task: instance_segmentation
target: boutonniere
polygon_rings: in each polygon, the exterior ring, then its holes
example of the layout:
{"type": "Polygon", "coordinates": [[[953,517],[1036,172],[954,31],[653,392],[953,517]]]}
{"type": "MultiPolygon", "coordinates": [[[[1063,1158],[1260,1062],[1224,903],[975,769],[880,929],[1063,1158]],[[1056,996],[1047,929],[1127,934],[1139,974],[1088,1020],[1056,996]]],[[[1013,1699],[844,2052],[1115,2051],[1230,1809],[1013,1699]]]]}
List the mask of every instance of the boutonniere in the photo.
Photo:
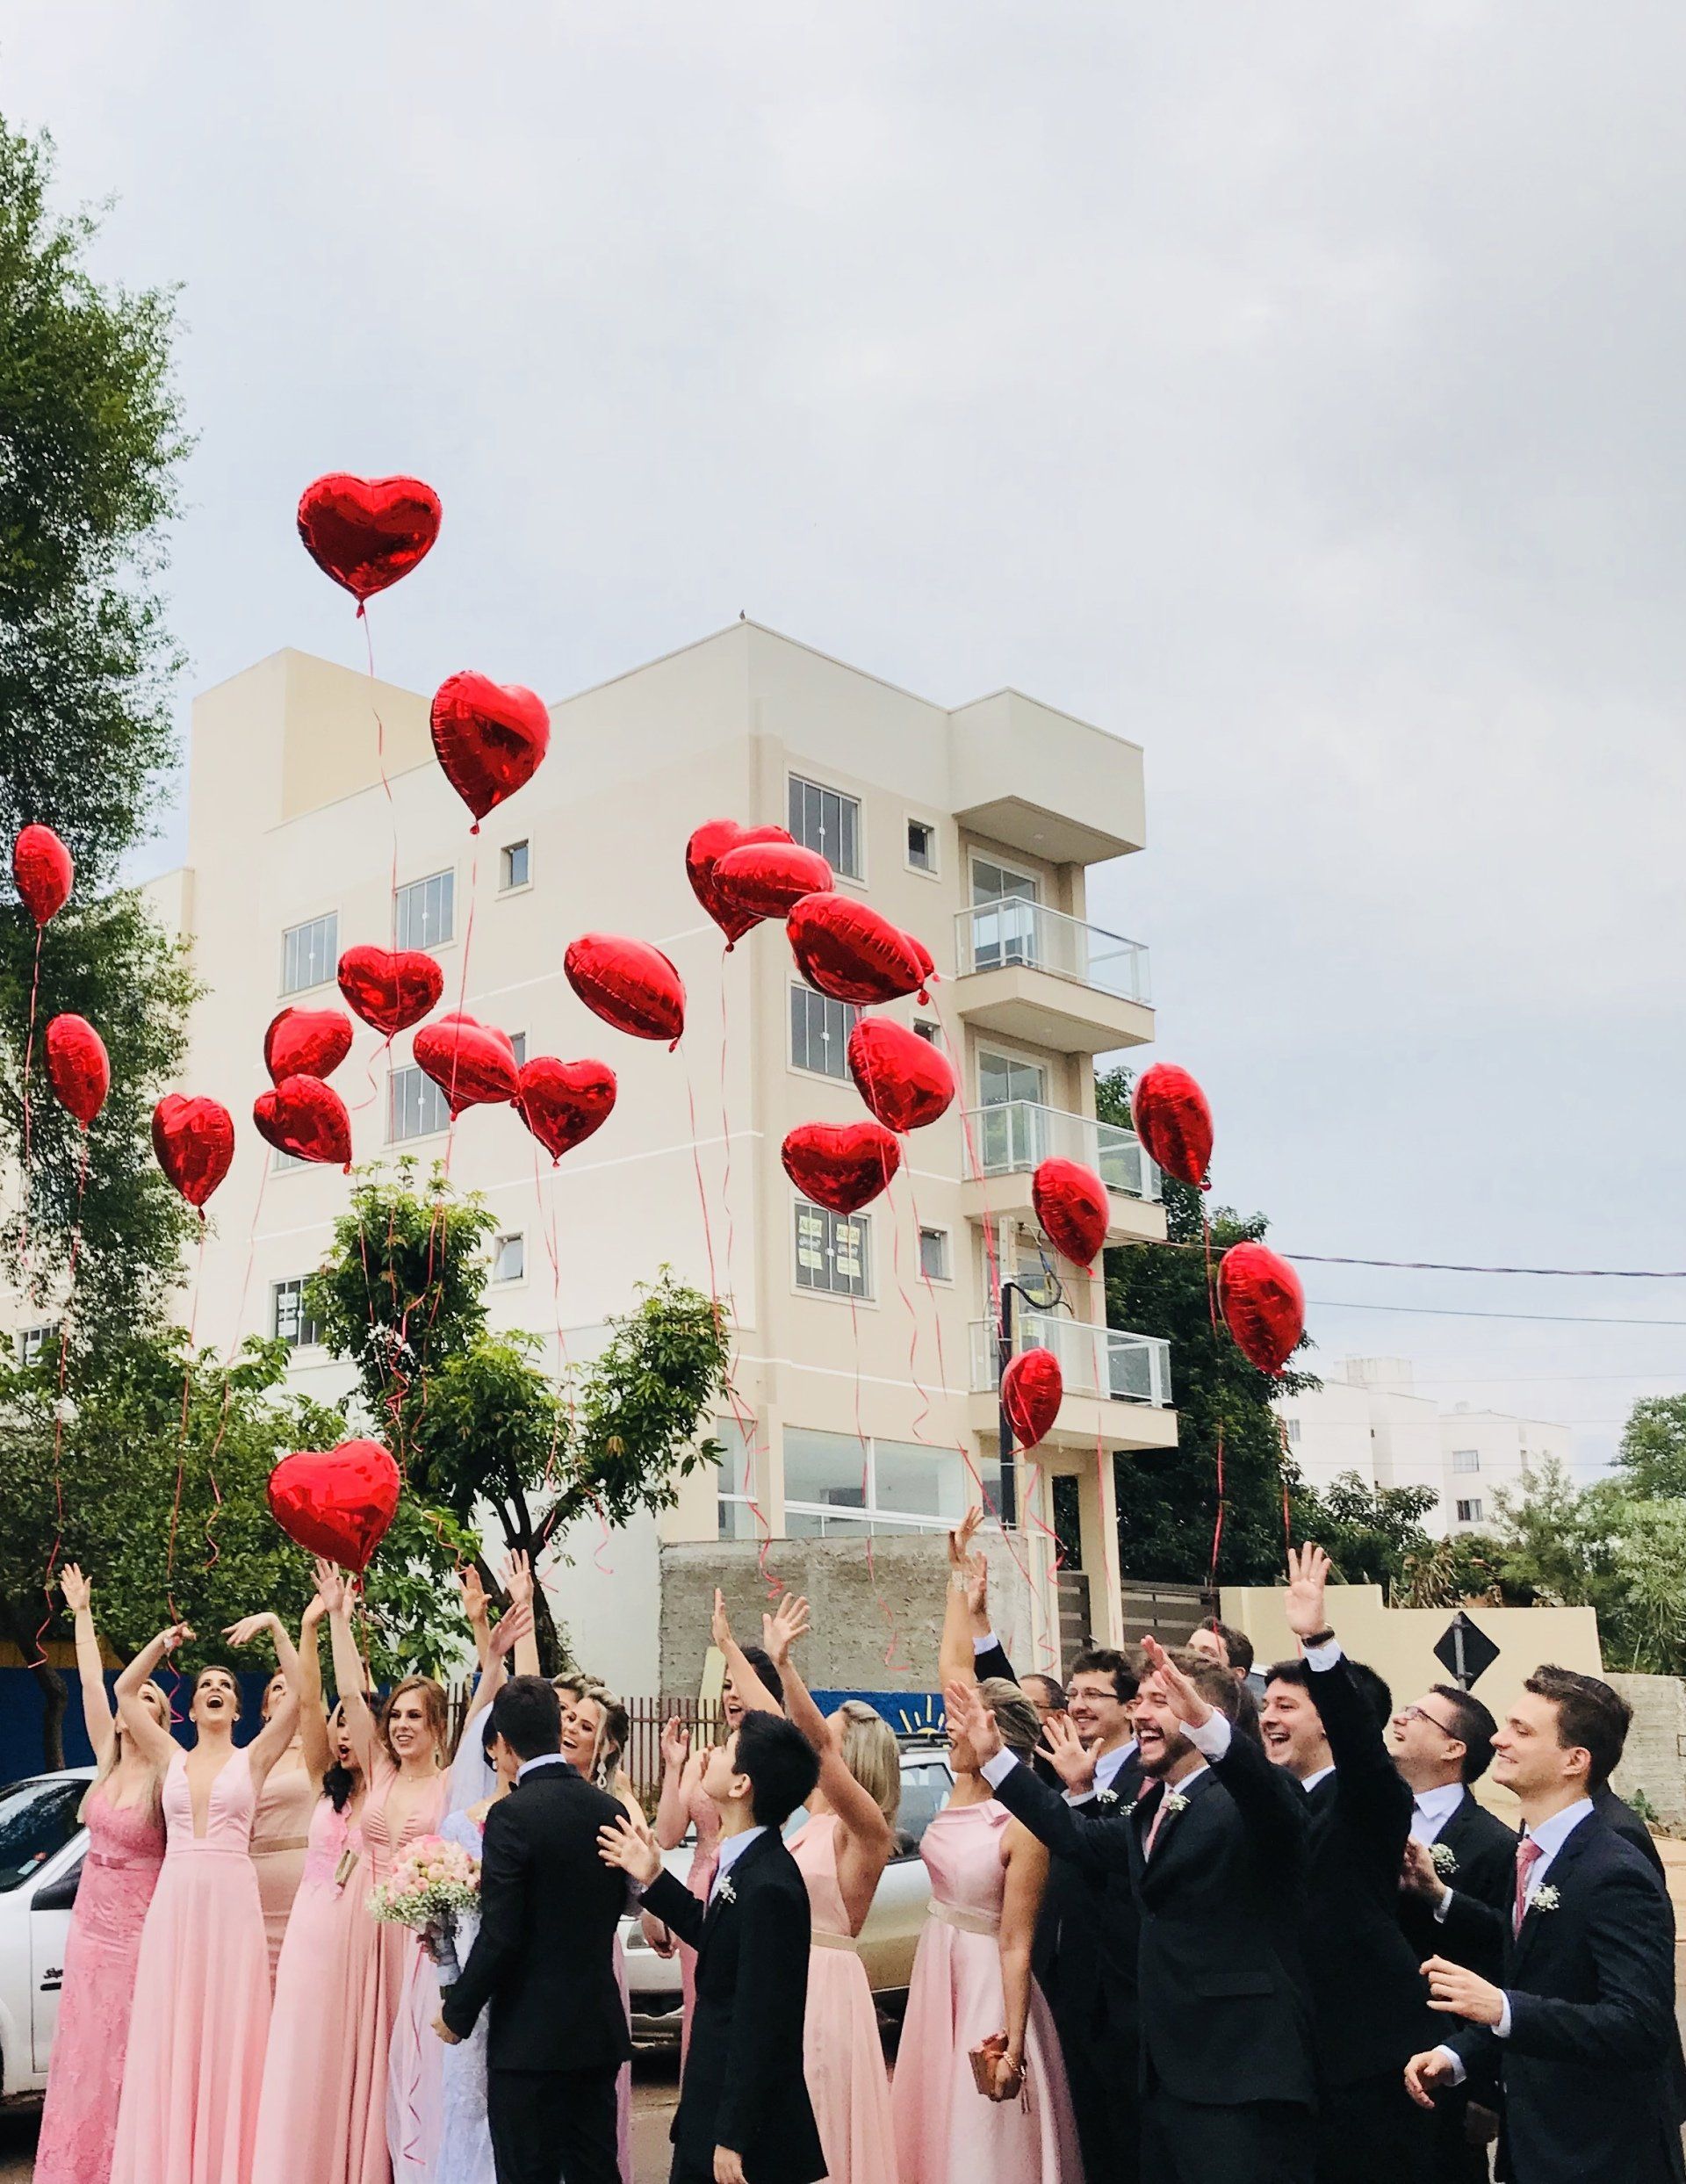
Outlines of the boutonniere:
{"type": "Polygon", "coordinates": [[[1430,1846],[1430,1853],[1434,1870],[1441,1878],[1448,1880],[1459,1871],[1458,1861],[1450,1846],[1441,1842],[1436,1842],[1430,1846]]]}
{"type": "Polygon", "coordinates": [[[1123,1815],[1127,1818],[1133,1815],[1137,1811],[1141,1799],[1131,1799],[1122,1808],[1123,1815]]]}
{"type": "MultiPolygon", "coordinates": [[[[1097,1791],[1095,1800],[1098,1805],[1107,1806],[1118,1805],[1119,1799],[1116,1791],[1109,1787],[1103,1787],[1097,1791]]],[[[1128,1810],[1135,1809],[1132,1805],[1128,1810]]]]}
{"type": "Polygon", "coordinates": [[[1164,1800],[1163,1811],[1166,1817],[1172,1817],[1187,1809],[1189,1802],[1186,1797],[1174,1791],[1167,1793],[1164,1800]]]}
{"type": "Polygon", "coordinates": [[[1560,1907],[1560,1899],[1558,1890],[1550,1885],[1544,1885],[1533,1890],[1528,1899],[1527,1908],[1531,1911],[1544,1913],[1554,1911],[1560,1907]]]}
{"type": "Polygon", "coordinates": [[[720,1880],[715,1892],[717,1900],[725,1903],[734,1903],[736,1899],[735,1891],[728,1874],[720,1880]]]}

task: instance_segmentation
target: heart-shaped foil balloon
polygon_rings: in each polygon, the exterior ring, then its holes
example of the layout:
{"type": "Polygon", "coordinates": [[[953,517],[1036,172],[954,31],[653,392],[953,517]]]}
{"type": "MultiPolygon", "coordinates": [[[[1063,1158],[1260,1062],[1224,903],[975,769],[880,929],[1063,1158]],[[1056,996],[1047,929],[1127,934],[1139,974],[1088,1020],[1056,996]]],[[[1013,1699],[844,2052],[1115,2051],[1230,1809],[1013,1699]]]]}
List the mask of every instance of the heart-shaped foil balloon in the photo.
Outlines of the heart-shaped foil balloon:
{"type": "Polygon", "coordinates": [[[412,1042],[415,1062],[444,1093],[454,1117],[475,1104],[498,1104],[512,1100],[517,1092],[519,1074],[511,1042],[506,1033],[463,1014],[454,1013],[418,1029],[412,1042]]]}
{"type": "Polygon", "coordinates": [[[351,1135],[348,1111],[339,1094],[315,1077],[297,1076],[286,1078],[273,1090],[260,1094],[253,1105],[254,1125],[263,1138],[277,1149],[308,1163],[340,1165],[349,1170],[351,1157],[351,1135]]]}
{"type": "Polygon", "coordinates": [[[1020,1352],[1010,1359],[1001,1379],[1001,1402],[1018,1445],[1024,1449],[1034,1448],[1046,1438],[1057,1419],[1063,1395],[1063,1373],[1053,1351],[1039,1348],[1020,1352]]]}
{"type": "Polygon", "coordinates": [[[338,961],[338,984],[350,1010],[363,1021],[390,1037],[420,1021],[437,1003],[443,992],[443,969],[434,958],[419,950],[392,951],[363,944],[346,950],[338,961]]]}
{"type": "Polygon", "coordinates": [[[530,1132],[557,1164],[563,1154],[591,1136],[607,1120],[615,1105],[617,1087],[615,1072],[606,1063],[588,1059],[567,1063],[553,1056],[540,1056],[529,1060],[520,1070],[515,1106],[530,1132]]]}
{"type": "Polygon", "coordinates": [[[713,889],[724,906],[736,917],[753,922],[786,916],[804,895],[832,891],[834,883],[832,869],[824,856],[793,841],[742,843],[717,857],[712,871],[713,889]]]}
{"type": "Polygon", "coordinates": [[[864,902],[834,892],[804,896],[790,911],[786,926],[797,964],[808,983],[832,998],[862,1006],[919,991],[929,972],[930,957],[906,934],[864,902]]]}
{"type": "Polygon", "coordinates": [[[1049,1157],[1040,1164],[1033,1175],[1033,1206],[1042,1229],[1059,1251],[1079,1265],[1090,1266],[1103,1248],[1110,1220],[1110,1204],[1106,1186],[1100,1177],[1087,1166],[1062,1157],[1049,1157]]]}
{"type": "Polygon", "coordinates": [[[39,929],[50,921],[68,900],[74,881],[74,866],[68,849],[52,828],[33,823],[21,829],[13,845],[12,870],[18,894],[39,929]]]}
{"type": "Polygon", "coordinates": [[[152,1120],[152,1140],[158,1164],[170,1183],[191,1206],[201,1209],[226,1176],[233,1158],[235,1141],[234,1127],[229,1111],[214,1099],[168,1094],[155,1105],[152,1120]]]}
{"type": "Polygon", "coordinates": [[[301,1075],[327,1079],[350,1052],[354,1027],[343,1012],[330,1009],[313,1010],[288,1007],[280,1012],[267,1027],[263,1045],[263,1061],[273,1085],[277,1085],[289,1076],[301,1075]]]}
{"type": "Polygon", "coordinates": [[[1206,1185],[1214,1143],[1214,1126],[1210,1107],[1198,1082],[1180,1065],[1161,1062],[1149,1066],[1137,1081],[1131,1095],[1132,1117],[1136,1134],[1151,1157],[1167,1172],[1197,1189],[1206,1185]]]}
{"type": "Polygon", "coordinates": [[[565,974],[580,999],[601,1019],[632,1035],[676,1044],[684,1029],[685,985],[667,955],[643,941],[590,932],[570,943],[565,954],[565,974]]]}
{"type": "Polygon", "coordinates": [[[480,819],[528,782],[548,752],[551,723],[545,703],[531,690],[515,685],[500,686],[477,672],[465,671],[450,676],[436,690],[430,710],[430,734],[443,771],[475,818],[471,832],[478,833],[480,819]]]}
{"type": "Polygon", "coordinates": [[[904,1132],[929,1125],[947,1112],[956,1093],[955,1073],[946,1056],[929,1042],[903,1027],[882,1017],[861,1017],[850,1035],[847,1050],[848,1067],[862,1099],[877,1120],[894,1131],[904,1132]]]}
{"type": "Polygon", "coordinates": [[[899,1140],[878,1121],[863,1121],[840,1126],[811,1121],[789,1132],[782,1146],[782,1162],[789,1177],[804,1196],[839,1215],[852,1215],[882,1193],[902,1164],[899,1140]]]}
{"type": "Polygon", "coordinates": [[[279,1527],[299,1546],[356,1573],[364,1571],[393,1519],[400,1500],[400,1481],[397,1466],[387,1449],[372,1441],[357,1438],[325,1452],[296,1452],[283,1458],[272,1469],[267,1486],[268,1505],[279,1527]]]}
{"type": "Polygon", "coordinates": [[[1305,1302],[1302,1287],[1294,1267],[1261,1242],[1249,1239],[1233,1245],[1223,1255],[1218,1269],[1218,1303],[1233,1337],[1248,1359],[1265,1374],[1279,1375],[1304,1332],[1305,1302]]]}
{"type": "Polygon", "coordinates": [[[360,615],[367,599],[398,581],[422,559],[437,539],[443,510],[437,493],[419,479],[398,476],[370,479],[338,472],[320,477],[306,488],[299,504],[296,521],[301,542],[321,570],[357,598],[360,615]]]}
{"type": "Polygon", "coordinates": [[[687,877],[700,904],[724,934],[729,947],[760,921],[756,914],[735,910],[724,902],[714,883],[714,870],[721,857],[739,847],[753,843],[793,842],[787,829],[775,825],[746,827],[734,820],[723,818],[706,822],[693,831],[686,848],[687,877]]]}
{"type": "Polygon", "coordinates": [[[109,1058],[100,1034],[83,1016],[64,1013],[52,1019],[46,1031],[46,1050],[48,1076],[57,1099],[85,1129],[96,1119],[109,1092],[111,1080],[109,1058]]]}

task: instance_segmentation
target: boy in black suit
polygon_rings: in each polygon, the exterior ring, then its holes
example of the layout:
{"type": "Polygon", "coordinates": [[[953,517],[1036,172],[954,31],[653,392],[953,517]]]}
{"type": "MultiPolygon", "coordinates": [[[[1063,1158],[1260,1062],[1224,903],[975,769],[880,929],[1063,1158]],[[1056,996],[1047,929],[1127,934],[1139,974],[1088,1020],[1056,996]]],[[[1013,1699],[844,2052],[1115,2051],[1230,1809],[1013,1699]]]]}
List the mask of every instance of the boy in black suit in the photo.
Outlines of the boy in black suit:
{"type": "Polygon", "coordinates": [[[598,1835],[600,1856],[641,1887],[646,1909],[697,1951],[695,2011],[681,2095],[671,2133],[675,2147],[672,2184],[818,2184],[826,2168],[803,2078],[803,2035],[811,1919],[805,1884],[779,1832],[789,1815],[811,1794],[818,1772],[815,1752],[790,1723],[771,1713],[751,1712],[705,1764],[702,1786],[722,1813],[721,1857],[706,1908],[664,1870],[655,1837],[621,1812],[598,1835]]]}
{"type": "Polygon", "coordinates": [[[1517,1793],[1526,1830],[1519,1846],[1502,1986],[1441,1956],[1426,1962],[1432,2010],[1466,2021],[1446,2044],[1415,2055],[1406,2068],[1407,2089],[1426,2107],[1437,2089],[1482,2066],[1500,2072],[1505,2105],[1498,2174],[1521,2184],[1583,2184],[1590,2177],[1628,2184],[1679,2184],[1683,2173],[1675,2092],[1680,2046],[1674,2013],[1674,1921],[1671,1907],[1641,1855],[1598,1816],[1589,1790],[1618,1760],[1625,1726],[1618,1696],[1602,1680],[1546,1666],[1531,1676],[1495,1738],[1494,1778],[1517,1793]]]}

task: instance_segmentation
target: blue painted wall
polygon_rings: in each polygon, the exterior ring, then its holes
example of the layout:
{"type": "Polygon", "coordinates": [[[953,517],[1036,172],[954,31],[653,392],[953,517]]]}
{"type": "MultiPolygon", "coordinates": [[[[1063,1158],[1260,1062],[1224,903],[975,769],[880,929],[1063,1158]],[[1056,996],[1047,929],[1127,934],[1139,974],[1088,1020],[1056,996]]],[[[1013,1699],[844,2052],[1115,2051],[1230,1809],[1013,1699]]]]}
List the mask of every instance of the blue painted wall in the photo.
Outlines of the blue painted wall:
{"type": "MultiPolygon", "coordinates": [[[[41,1771],[43,1697],[34,1676],[24,1668],[0,1667],[0,1784],[41,1771]]],[[[65,1757],[68,1765],[91,1765],[92,1755],[84,1728],[78,1675],[73,1667],[61,1669],[70,1696],[64,1724],[65,1757]]],[[[236,1730],[237,1741],[243,1743],[256,1732],[263,1691],[271,1671],[240,1671],[242,1719],[236,1730]]],[[[186,1705],[189,1679],[166,1676],[160,1679],[177,1699],[178,1713],[186,1705]]],[[[108,1693],[115,1681],[115,1671],[105,1676],[108,1693]]]]}

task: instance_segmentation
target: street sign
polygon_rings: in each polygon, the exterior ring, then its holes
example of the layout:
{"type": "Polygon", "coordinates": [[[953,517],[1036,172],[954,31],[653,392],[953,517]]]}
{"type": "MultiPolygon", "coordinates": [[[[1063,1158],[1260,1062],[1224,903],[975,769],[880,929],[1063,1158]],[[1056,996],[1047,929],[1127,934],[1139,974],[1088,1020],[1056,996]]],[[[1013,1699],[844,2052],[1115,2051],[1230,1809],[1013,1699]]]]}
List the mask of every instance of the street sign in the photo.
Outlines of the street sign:
{"type": "Polygon", "coordinates": [[[1433,1648],[1435,1655],[1461,1688],[1468,1690],[1499,1657],[1500,1648],[1460,1610],[1433,1648]]]}

